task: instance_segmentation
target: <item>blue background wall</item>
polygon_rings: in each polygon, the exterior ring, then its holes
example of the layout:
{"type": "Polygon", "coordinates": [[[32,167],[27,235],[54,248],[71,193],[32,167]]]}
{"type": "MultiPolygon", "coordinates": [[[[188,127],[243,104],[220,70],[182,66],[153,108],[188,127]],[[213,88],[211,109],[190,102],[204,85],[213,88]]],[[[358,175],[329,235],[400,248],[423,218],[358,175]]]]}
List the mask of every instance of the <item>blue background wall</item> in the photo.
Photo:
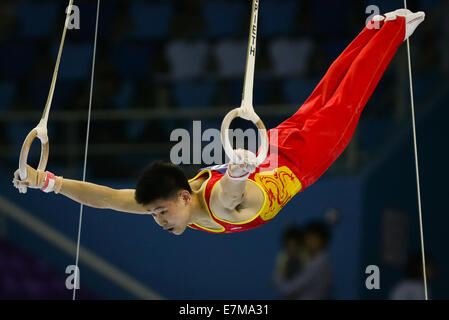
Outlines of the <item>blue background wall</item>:
{"type": "MultiPolygon", "coordinates": [[[[362,282],[360,286],[361,298],[386,298],[391,286],[400,279],[402,273],[400,269],[385,265],[381,258],[381,223],[382,211],[388,207],[403,209],[408,217],[408,248],[410,252],[421,249],[420,245],[419,220],[412,130],[410,123],[401,134],[394,139],[390,145],[386,146],[385,155],[370,169],[366,172],[363,196],[362,251],[362,260],[364,265],[375,264],[381,268],[381,290],[375,292],[364,289],[362,282]]],[[[423,220],[425,245],[426,249],[435,259],[437,271],[436,278],[428,284],[433,293],[434,298],[449,299],[448,284],[449,256],[447,248],[447,229],[449,225],[449,217],[447,210],[448,189],[447,184],[449,177],[447,166],[449,162],[449,138],[446,133],[447,121],[449,114],[447,106],[449,94],[440,95],[435,101],[428,101],[427,112],[417,124],[417,134],[423,220]]]]}

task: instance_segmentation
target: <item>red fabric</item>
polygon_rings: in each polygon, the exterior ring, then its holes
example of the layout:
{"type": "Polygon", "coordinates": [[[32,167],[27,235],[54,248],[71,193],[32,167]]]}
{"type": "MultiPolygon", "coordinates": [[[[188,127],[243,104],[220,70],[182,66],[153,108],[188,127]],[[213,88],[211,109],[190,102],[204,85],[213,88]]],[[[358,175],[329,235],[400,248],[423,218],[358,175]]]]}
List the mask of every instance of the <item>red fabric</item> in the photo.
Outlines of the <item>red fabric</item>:
{"type": "MultiPolygon", "coordinates": [[[[405,22],[403,17],[398,17],[395,21],[381,22],[380,30],[364,28],[332,65],[311,95],[295,114],[275,128],[268,131],[270,139],[270,150],[277,149],[276,153],[269,153],[264,163],[255,172],[271,170],[266,168],[277,158],[277,167],[288,166],[302,183],[302,191],[316,181],[332,164],[347,146],[353,134],[363,109],[397,50],[402,43],[405,36],[405,22]],[[277,141],[272,138],[275,129],[277,133],[277,141]]],[[[245,225],[228,224],[218,220],[212,216],[214,220],[225,228],[225,233],[248,230],[267,222],[259,217],[245,225]],[[243,227],[235,231],[234,227],[243,227]]],[[[223,173],[212,171],[213,175],[206,187],[206,201],[209,206],[210,193],[213,186],[221,177],[223,173]]],[[[195,226],[190,227],[206,231],[195,226]]],[[[253,179],[253,173],[248,179],[253,179]]]]}
{"type": "Polygon", "coordinates": [[[347,146],[354,132],[361,113],[387,67],[405,37],[405,22],[403,17],[399,17],[395,20],[382,23],[380,30],[370,30],[365,27],[330,67],[325,75],[311,95],[295,114],[275,128],[268,131],[270,138],[273,130],[277,130],[278,139],[277,143],[278,153],[269,155],[264,163],[270,162],[272,157],[278,156],[278,166],[287,165],[295,174],[303,185],[303,190],[315,182],[332,164],[347,146]]]}

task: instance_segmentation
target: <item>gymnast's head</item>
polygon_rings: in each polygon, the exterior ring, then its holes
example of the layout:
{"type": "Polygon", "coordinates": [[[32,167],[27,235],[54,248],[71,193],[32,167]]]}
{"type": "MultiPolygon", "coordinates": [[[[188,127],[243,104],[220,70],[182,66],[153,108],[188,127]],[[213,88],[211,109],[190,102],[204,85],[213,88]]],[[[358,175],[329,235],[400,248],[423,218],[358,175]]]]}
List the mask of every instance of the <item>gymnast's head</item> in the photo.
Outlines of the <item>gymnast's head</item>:
{"type": "Polygon", "coordinates": [[[135,198],[138,203],[144,206],[153,217],[158,225],[170,232],[176,235],[182,234],[189,223],[191,211],[190,206],[192,199],[192,190],[184,173],[180,167],[169,162],[155,161],[146,168],[141,175],[137,183],[135,194],[135,198]]]}

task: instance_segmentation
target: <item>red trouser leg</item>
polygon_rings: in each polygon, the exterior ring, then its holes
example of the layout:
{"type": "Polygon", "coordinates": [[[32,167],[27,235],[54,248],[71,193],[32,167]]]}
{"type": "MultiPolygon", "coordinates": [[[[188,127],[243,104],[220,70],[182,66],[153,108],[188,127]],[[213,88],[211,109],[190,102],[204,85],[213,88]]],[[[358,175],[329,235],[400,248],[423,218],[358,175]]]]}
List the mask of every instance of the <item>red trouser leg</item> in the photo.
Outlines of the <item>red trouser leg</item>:
{"type": "Polygon", "coordinates": [[[405,22],[403,17],[399,17],[395,20],[383,23],[379,30],[365,28],[343,52],[331,66],[312,94],[294,115],[269,132],[271,138],[272,130],[277,130],[277,141],[269,141],[277,145],[278,166],[287,165],[296,174],[303,185],[303,190],[316,181],[332,164],[347,146],[354,132],[361,113],[368,100],[398,48],[402,44],[405,34],[405,22]]]}

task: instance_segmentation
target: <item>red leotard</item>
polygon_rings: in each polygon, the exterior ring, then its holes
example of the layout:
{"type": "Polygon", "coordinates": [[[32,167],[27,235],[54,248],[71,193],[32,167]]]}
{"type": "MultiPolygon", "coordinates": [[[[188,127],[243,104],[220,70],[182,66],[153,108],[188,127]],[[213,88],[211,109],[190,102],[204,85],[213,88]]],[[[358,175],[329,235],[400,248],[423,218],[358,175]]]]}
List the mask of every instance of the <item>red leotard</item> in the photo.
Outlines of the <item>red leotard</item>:
{"type": "Polygon", "coordinates": [[[272,219],[287,202],[297,193],[311,185],[327,170],[347,146],[353,134],[362,111],[399,46],[403,43],[405,35],[405,17],[399,17],[394,21],[380,22],[380,29],[369,29],[365,27],[330,67],[326,74],[306,101],[295,114],[275,128],[268,131],[270,148],[267,158],[248,179],[258,185],[265,194],[265,202],[262,208],[252,219],[238,223],[218,219],[209,208],[210,195],[214,186],[224,173],[213,169],[204,171],[192,180],[203,174],[208,174],[210,178],[204,191],[204,199],[212,219],[222,226],[222,230],[213,230],[194,224],[189,227],[211,232],[227,233],[247,230],[263,224],[272,219]]]}

